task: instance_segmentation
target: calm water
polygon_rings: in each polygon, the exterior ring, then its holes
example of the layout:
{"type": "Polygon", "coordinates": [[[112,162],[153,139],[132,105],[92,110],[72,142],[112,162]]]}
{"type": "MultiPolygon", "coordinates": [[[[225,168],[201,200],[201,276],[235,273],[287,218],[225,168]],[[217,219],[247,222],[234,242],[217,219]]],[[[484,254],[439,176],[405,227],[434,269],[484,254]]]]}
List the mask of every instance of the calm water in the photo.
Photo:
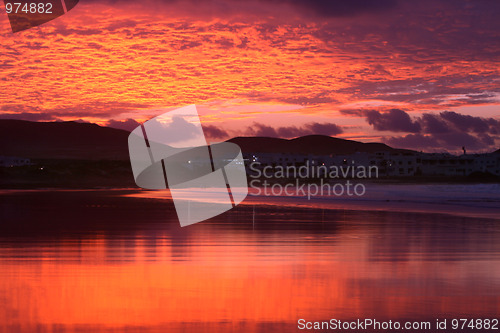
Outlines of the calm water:
{"type": "Polygon", "coordinates": [[[180,229],[171,202],[119,196],[117,191],[62,192],[0,192],[0,332],[298,332],[297,319],[316,320],[369,318],[400,320],[432,320],[439,318],[498,318],[500,311],[500,225],[498,220],[435,214],[266,207],[245,205],[206,222],[180,229]]]}

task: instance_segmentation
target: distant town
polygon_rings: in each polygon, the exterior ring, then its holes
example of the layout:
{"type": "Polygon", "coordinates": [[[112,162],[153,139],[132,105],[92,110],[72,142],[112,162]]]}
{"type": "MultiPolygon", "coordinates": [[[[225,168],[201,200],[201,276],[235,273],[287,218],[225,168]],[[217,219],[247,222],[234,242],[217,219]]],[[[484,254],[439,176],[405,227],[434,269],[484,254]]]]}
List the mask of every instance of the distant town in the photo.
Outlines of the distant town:
{"type": "MultiPolygon", "coordinates": [[[[129,158],[128,143],[129,132],[92,124],[72,122],[35,122],[0,119],[0,188],[47,188],[51,187],[74,188],[116,187],[131,188],[136,186],[133,177],[129,158]]],[[[500,150],[489,153],[468,153],[465,146],[461,155],[445,153],[428,153],[390,147],[382,143],[366,143],[320,135],[309,135],[292,139],[285,139],[265,137],[238,137],[227,140],[240,146],[249,177],[254,174],[250,167],[252,162],[255,168],[291,167],[296,169],[305,166],[316,173],[309,172],[310,178],[332,178],[331,171],[337,172],[341,178],[354,178],[351,172],[355,169],[355,178],[363,178],[358,169],[363,169],[367,171],[366,177],[373,179],[376,170],[376,178],[387,179],[403,179],[411,181],[412,177],[419,181],[491,181],[498,182],[500,178],[500,150]]]]}
{"type": "MultiPolygon", "coordinates": [[[[368,170],[377,169],[377,178],[381,178],[425,176],[462,177],[478,174],[500,176],[500,150],[492,153],[478,154],[470,154],[454,155],[447,153],[430,153],[396,150],[392,151],[366,152],[356,152],[351,154],[337,155],[321,155],[286,153],[270,153],[258,152],[252,153],[244,152],[243,157],[247,170],[250,174],[257,169],[272,168],[294,168],[307,167],[315,170],[314,177],[328,177],[329,170],[333,168],[337,170],[342,169],[354,170],[358,168],[368,170]]],[[[27,157],[0,156],[0,167],[8,168],[30,166],[35,166],[38,164],[27,157]]]]}
{"type": "Polygon", "coordinates": [[[378,177],[402,177],[425,176],[437,176],[452,177],[469,176],[475,174],[482,174],[500,176],[500,150],[492,153],[482,154],[467,154],[464,148],[464,153],[460,155],[454,155],[447,153],[430,153],[407,151],[356,152],[351,154],[339,155],[312,155],[288,153],[266,153],[260,152],[243,154],[246,166],[249,172],[268,167],[297,168],[304,166],[316,169],[316,177],[327,177],[330,169],[354,168],[367,169],[374,166],[378,171],[378,177]]]}

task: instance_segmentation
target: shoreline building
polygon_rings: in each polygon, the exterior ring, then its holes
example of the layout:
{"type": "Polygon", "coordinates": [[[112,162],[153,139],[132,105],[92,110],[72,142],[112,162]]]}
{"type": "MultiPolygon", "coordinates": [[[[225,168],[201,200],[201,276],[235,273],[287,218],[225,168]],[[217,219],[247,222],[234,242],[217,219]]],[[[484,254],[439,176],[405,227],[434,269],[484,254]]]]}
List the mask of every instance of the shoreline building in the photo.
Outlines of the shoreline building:
{"type": "Polygon", "coordinates": [[[0,156],[0,167],[11,167],[26,166],[31,165],[31,160],[28,158],[17,157],[11,156],[0,156]]]}
{"type": "Polygon", "coordinates": [[[356,152],[352,154],[338,155],[312,155],[285,153],[243,153],[246,168],[250,170],[250,163],[255,163],[253,168],[276,167],[300,167],[306,165],[313,167],[319,166],[353,167],[361,166],[367,168],[377,166],[379,177],[441,176],[450,177],[468,176],[474,173],[488,173],[500,177],[500,150],[492,153],[454,155],[447,153],[428,153],[396,150],[398,151],[356,152]]]}

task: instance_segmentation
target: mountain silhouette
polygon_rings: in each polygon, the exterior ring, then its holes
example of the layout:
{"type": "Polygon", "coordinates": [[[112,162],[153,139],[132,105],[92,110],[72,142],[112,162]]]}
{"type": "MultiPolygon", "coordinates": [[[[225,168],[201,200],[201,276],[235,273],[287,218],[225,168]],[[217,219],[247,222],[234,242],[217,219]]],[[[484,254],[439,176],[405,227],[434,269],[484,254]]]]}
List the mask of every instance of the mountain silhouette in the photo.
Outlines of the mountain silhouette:
{"type": "MultiPolygon", "coordinates": [[[[0,156],[15,156],[36,159],[70,159],[93,160],[129,160],[128,141],[129,131],[100,126],[96,124],[73,122],[36,122],[17,120],[0,119],[0,156]]],[[[292,139],[285,139],[266,137],[238,137],[227,140],[239,145],[244,153],[255,153],[259,152],[272,153],[289,153],[323,155],[338,154],[351,154],[357,152],[395,151],[409,151],[400,149],[394,149],[382,143],[366,143],[320,135],[310,135],[292,139]]]]}
{"type": "Polygon", "coordinates": [[[34,122],[18,120],[0,120],[0,155],[25,157],[35,159],[71,159],[94,160],[128,160],[128,131],[100,126],[96,124],[72,122],[34,122]]]}
{"type": "MultiPolygon", "coordinates": [[[[25,157],[35,159],[71,159],[94,160],[128,160],[129,156],[128,147],[128,131],[100,126],[96,124],[73,122],[34,122],[19,120],[0,120],[0,155],[25,157]]],[[[310,135],[289,140],[285,139],[265,137],[238,137],[228,140],[239,145],[244,152],[292,153],[321,155],[338,154],[350,154],[356,152],[390,151],[395,149],[381,143],[366,143],[320,135],[310,135]]]]}
{"type": "Polygon", "coordinates": [[[287,153],[310,154],[316,155],[345,154],[351,154],[357,152],[395,151],[398,150],[381,143],[366,143],[320,135],[310,135],[292,139],[286,139],[263,137],[237,137],[230,140],[229,141],[239,145],[243,152],[268,153],[287,153]]]}

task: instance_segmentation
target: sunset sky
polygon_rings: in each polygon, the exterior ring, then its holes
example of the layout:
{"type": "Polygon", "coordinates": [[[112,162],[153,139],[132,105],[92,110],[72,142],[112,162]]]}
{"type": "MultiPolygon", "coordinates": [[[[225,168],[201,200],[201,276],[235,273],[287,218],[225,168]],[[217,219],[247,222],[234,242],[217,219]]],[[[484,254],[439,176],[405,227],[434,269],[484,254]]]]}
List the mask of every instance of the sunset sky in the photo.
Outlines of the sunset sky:
{"type": "Polygon", "coordinates": [[[291,138],[308,134],[322,134],[367,142],[380,141],[392,146],[429,151],[460,151],[463,145],[470,151],[492,151],[500,147],[500,1],[432,0],[413,1],[379,0],[330,1],[320,0],[216,0],[98,1],[82,0],[67,14],[42,26],[13,34],[2,4],[0,16],[0,118],[42,121],[77,120],[128,129],[167,110],[191,104],[198,105],[207,136],[218,141],[241,135],[291,138]]]}

